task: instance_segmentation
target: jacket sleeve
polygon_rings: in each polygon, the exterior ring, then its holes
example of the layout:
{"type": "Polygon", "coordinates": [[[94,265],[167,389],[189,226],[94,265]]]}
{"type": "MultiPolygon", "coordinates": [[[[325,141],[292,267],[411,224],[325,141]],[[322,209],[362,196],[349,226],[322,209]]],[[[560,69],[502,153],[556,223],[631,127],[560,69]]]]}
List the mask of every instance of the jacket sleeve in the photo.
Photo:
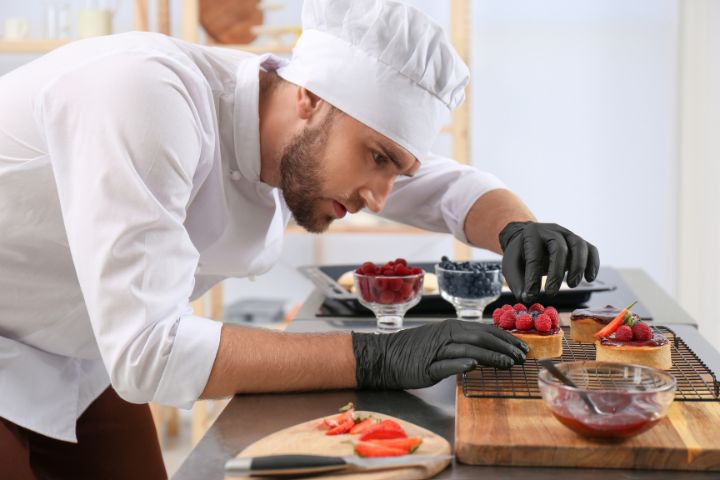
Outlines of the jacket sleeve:
{"type": "Polygon", "coordinates": [[[139,53],[109,55],[67,72],[51,82],[36,99],[35,116],[46,138],[70,250],[100,354],[116,391],[126,400],[139,403],[151,401],[186,407],[199,397],[207,382],[219,344],[221,323],[192,315],[188,306],[199,256],[183,224],[207,136],[192,98],[204,89],[201,77],[168,59],[139,53]]]}
{"type": "Polygon", "coordinates": [[[432,154],[422,160],[422,165],[413,177],[399,177],[380,215],[385,218],[431,231],[452,234],[459,240],[468,243],[464,231],[464,221],[470,209],[478,198],[491,190],[507,188],[495,175],[479,171],[474,167],[461,164],[449,158],[432,154]]]}

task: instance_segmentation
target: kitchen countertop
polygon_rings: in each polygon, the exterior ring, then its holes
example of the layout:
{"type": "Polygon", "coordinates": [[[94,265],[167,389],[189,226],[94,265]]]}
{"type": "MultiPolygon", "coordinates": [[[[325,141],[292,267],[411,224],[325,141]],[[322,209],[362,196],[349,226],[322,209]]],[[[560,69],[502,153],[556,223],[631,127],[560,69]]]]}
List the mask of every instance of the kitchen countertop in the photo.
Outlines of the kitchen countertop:
{"type": "MultiPolygon", "coordinates": [[[[452,443],[454,435],[455,377],[446,379],[432,387],[419,390],[385,392],[363,391],[339,391],[235,396],[191,453],[173,478],[177,480],[213,479],[222,480],[224,476],[223,463],[250,444],[266,435],[309,419],[325,416],[351,400],[360,410],[372,410],[399,417],[429,429],[445,437],[452,443]]],[[[606,479],[610,476],[615,479],[684,479],[693,480],[718,479],[718,473],[624,470],[469,466],[454,462],[452,466],[434,478],[443,479],[579,479],[606,479]]],[[[679,305],[642,271],[635,269],[617,270],[631,289],[650,311],[656,323],[668,325],[695,351],[716,374],[720,374],[720,353],[701,336],[694,326],[695,322],[679,305]]],[[[315,317],[314,313],[322,300],[322,295],[316,291],[311,294],[287,330],[293,332],[306,332],[374,329],[374,319],[315,317]]],[[[439,319],[415,319],[404,322],[409,326],[439,319]]]]}

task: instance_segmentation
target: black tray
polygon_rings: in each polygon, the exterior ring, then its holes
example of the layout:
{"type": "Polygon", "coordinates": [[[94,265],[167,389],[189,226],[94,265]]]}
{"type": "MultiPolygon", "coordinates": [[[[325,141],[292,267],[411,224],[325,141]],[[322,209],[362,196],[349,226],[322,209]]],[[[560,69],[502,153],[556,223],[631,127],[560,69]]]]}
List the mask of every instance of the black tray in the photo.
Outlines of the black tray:
{"type": "MultiPolygon", "coordinates": [[[[348,292],[336,282],[338,278],[346,272],[358,267],[354,264],[299,267],[299,271],[312,280],[327,298],[317,313],[318,316],[367,316],[369,310],[362,306],[354,295],[348,292]]],[[[555,297],[549,297],[541,293],[538,302],[542,304],[552,305],[561,310],[570,310],[589,304],[594,293],[611,292],[617,288],[614,282],[609,282],[603,278],[602,272],[595,281],[590,283],[584,281],[575,289],[563,288],[555,297]]],[[[423,295],[419,303],[407,312],[406,316],[443,316],[454,315],[454,308],[438,294],[432,295],[423,295]]],[[[490,312],[495,308],[504,304],[517,302],[514,296],[509,290],[502,292],[500,297],[486,308],[485,312],[490,312]]],[[[412,262],[412,266],[418,266],[427,272],[434,273],[435,262],[412,262]]],[[[635,308],[633,309],[645,319],[648,315],[644,315],[635,308]]],[[[605,276],[616,277],[606,274],[605,276]]]]}

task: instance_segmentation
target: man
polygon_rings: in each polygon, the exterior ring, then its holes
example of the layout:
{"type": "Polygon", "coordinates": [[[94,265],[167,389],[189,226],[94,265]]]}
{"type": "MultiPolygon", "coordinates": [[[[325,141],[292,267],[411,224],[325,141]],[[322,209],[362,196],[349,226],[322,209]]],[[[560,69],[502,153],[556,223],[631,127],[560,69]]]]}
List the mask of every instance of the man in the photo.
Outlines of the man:
{"type": "Polygon", "coordinates": [[[547,292],[556,293],[566,272],[570,286],[596,276],[599,261],[596,248],[560,226],[536,223],[527,208],[494,177],[428,152],[446,114],[461,102],[469,74],[440,28],[420,12],[396,2],[307,0],[303,12],[304,31],[289,63],[277,58],[202,47],[154,34],[126,34],[73,43],[0,78],[0,387],[0,478],[156,478],[165,474],[146,405],[150,401],[186,407],[199,398],[217,398],[237,393],[337,388],[420,388],[480,364],[506,368],[524,361],[527,345],[495,327],[451,320],[387,335],[352,334],[294,335],[227,325],[193,316],[187,304],[223,278],[261,274],[270,268],[281,253],[283,230],[291,215],[310,232],[322,232],[334,219],[364,209],[429,230],[449,232],[473,245],[504,253],[504,272],[514,293],[528,303],[539,293],[541,274],[548,273],[547,292]]]}

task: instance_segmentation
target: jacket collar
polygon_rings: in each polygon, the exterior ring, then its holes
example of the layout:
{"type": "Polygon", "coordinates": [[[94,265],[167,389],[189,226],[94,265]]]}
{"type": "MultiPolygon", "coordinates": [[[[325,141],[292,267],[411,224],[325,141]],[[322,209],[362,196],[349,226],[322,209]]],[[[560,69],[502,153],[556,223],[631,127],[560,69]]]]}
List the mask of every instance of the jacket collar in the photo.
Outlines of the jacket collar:
{"type": "Polygon", "coordinates": [[[249,181],[260,182],[261,159],[260,154],[259,115],[259,69],[273,71],[289,62],[271,54],[264,54],[245,62],[241,62],[237,68],[234,100],[233,123],[233,138],[237,167],[241,175],[249,181]]]}

